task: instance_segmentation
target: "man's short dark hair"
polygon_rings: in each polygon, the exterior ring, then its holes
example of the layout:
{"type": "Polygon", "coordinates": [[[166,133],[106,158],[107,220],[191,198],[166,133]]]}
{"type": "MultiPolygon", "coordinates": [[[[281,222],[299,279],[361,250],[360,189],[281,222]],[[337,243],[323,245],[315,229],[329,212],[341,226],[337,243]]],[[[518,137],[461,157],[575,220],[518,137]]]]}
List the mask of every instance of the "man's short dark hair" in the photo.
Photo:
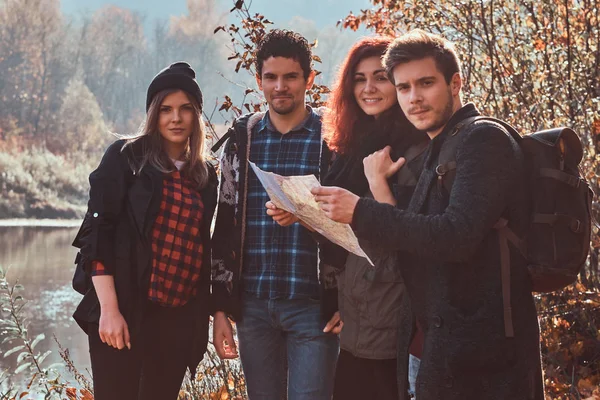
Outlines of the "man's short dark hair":
{"type": "Polygon", "coordinates": [[[451,42],[441,36],[429,33],[419,29],[415,29],[397,38],[391,43],[383,57],[383,63],[389,78],[391,82],[394,82],[393,73],[393,69],[398,65],[431,57],[433,58],[438,69],[443,75],[448,85],[456,72],[460,73],[460,62],[453,46],[451,42]]]}
{"type": "Polygon", "coordinates": [[[299,63],[303,71],[304,79],[307,80],[312,70],[312,52],[311,47],[306,38],[295,32],[287,30],[275,29],[267,33],[258,44],[256,52],[256,69],[259,77],[262,77],[262,69],[264,62],[271,57],[281,57],[294,59],[299,63]]]}

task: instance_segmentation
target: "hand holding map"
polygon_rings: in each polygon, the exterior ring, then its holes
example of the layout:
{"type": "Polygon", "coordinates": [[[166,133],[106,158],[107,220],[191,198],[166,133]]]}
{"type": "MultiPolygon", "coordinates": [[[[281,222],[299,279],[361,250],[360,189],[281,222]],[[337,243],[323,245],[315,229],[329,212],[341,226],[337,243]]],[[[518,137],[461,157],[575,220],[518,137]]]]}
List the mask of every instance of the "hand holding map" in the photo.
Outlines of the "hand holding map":
{"type": "Polygon", "coordinates": [[[277,207],[295,215],[317,232],[332,242],[357,255],[366,258],[373,266],[372,262],[360,246],[358,240],[349,225],[336,222],[328,218],[319,206],[311,192],[312,188],[321,186],[314,175],[296,176],[283,176],[261,170],[257,165],[249,161],[250,165],[272,201],[277,207]]]}

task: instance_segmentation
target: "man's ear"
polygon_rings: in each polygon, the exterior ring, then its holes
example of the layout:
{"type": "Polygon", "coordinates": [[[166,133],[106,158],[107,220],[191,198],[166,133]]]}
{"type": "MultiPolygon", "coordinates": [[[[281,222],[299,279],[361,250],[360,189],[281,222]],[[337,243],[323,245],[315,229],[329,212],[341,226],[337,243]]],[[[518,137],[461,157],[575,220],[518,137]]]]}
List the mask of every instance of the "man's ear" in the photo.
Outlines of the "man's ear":
{"type": "Polygon", "coordinates": [[[313,70],[311,70],[311,71],[309,74],[306,85],[306,90],[310,90],[312,87],[314,83],[314,80],[316,76],[316,72],[313,70]]]}
{"type": "Polygon", "coordinates": [[[259,74],[257,73],[255,76],[256,82],[260,91],[263,91],[262,84],[262,80],[259,74]]]}
{"type": "Polygon", "coordinates": [[[450,83],[452,95],[454,96],[458,96],[461,90],[462,86],[462,79],[460,73],[459,74],[458,72],[453,75],[450,83]]]}

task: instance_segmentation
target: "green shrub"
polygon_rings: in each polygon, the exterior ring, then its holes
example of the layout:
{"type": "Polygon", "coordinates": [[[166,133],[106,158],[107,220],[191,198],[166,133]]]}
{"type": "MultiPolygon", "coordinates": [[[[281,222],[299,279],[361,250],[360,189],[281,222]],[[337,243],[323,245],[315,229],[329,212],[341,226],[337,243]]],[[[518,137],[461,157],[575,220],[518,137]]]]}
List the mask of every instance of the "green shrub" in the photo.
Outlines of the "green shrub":
{"type": "Polygon", "coordinates": [[[45,149],[33,148],[22,152],[0,153],[0,185],[3,195],[0,201],[0,218],[80,218],[84,213],[89,191],[88,175],[95,167],[101,154],[97,153],[99,158],[89,157],[68,158],[56,155],[45,149]]]}

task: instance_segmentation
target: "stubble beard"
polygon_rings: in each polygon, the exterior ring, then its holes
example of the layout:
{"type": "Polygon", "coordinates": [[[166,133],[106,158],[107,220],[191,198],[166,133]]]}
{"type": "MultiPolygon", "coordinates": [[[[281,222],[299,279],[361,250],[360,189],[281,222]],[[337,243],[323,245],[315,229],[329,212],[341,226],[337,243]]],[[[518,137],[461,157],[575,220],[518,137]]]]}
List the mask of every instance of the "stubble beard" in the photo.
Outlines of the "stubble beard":
{"type": "Polygon", "coordinates": [[[292,113],[296,108],[296,103],[293,99],[290,104],[286,106],[278,106],[273,104],[269,104],[269,109],[275,112],[280,115],[286,115],[292,113]]]}
{"type": "Polygon", "coordinates": [[[445,106],[444,110],[439,114],[439,118],[432,122],[432,124],[424,129],[423,130],[427,132],[432,132],[437,130],[446,125],[452,116],[454,112],[454,102],[451,91],[449,89],[448,94],[448,101],[445,106]]]}

